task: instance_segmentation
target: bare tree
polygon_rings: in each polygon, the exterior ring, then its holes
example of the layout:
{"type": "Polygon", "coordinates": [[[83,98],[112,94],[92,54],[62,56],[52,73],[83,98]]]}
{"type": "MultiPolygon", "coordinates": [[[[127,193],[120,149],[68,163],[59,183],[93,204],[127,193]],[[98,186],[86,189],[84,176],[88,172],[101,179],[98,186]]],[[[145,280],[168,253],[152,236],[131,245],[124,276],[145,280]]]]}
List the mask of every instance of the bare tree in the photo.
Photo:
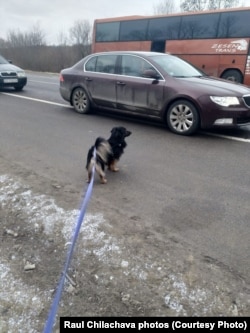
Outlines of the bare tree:
{"type": "Polygon", "coordinates": [[[7,41],[2,38],[0,38],[0,48],[7,48],[8,46],[8,45],[7,41]]]}
{"type": "Polygon", "coordinates": [[[239,5],[239,0],[224,0],[224,6],[221,8],[231,8],[238,7],[239,5]]]}
{"type": "Polygon", "coordinates": [[[21,33],[18,29],[18,31],[10,30],[8,33],[7,37],[7,41],[11,48],[12,47],[20,47],[35,46],[39,46],[46,45],[44,34],[40,28],[39,24],[35,24],[30,32],[21,33]]]}
{"type": "Polygon", "coordinates": [[[77,52],[78,56],[79,59],[89,54],[90,53],[91,45],[91,26],[88,20],[79,20],[74,23],[74,25],[70,30],[70,38],[72,42],[75,52],[77,52]]]}
{"type": "Polygon", "coordinates": [[[182,11],[200,11],[208,9],[209,10],[213,10],[225,8],[233,8],[239,6],[239,0],[185,0],[181,2],[180,7],[182,11]]]}
{"type": "Polygon", "coordinates": [[[68,43],[68,38],[64,32],[60,32],[57,37],[58,43],[58,45],[65,45],[65,47],[68,43]]]}
{"type": "Polygon", "coordinates": [[[26,42],[28,46],[41,46],[46,45],[45,39],[45,35],[43,31],[41,29],[39,23],[35,24],[32,29],[27,35],[26,33],[26,42]]]}
{"type": "Polygon", "coordinates": [[[90,34],[91,30],[91,28],[90,24],[88,20],[77,20],[79,21],[75,21],[74,25],[70,30],[70,36],[72,40],[72,44],[77,44],[77,45],[81,44],[85,45],[90,43],[91,38],[90,34]]]}
{"type": "Polygon", "coordinates": [[[154,7],[154,13],[155,15],[168,14],[172,13],[177,12],[176,3],[176,1],[174,0],[162,0],[159,4],[154,7]]]}

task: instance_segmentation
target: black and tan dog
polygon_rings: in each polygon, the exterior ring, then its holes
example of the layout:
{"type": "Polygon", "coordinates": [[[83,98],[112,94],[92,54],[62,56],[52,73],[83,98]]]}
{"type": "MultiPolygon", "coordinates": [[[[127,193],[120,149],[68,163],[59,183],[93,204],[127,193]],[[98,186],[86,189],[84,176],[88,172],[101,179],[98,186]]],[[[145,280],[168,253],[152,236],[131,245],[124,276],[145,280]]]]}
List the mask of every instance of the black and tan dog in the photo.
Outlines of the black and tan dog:
{"type": "Polygon", "coordinates": [[[109,139],[105,139],[101,137],[97,138],[94,145],[88,151],[86,167],[88,173],[88,177],[87,182],[91,182],[90,181],[92,177],[93,166],[95,165],[95,169],[98,174],[100,178],[101,183],[104,184],[108,182],[105,175],[105,166],[110,170],[115,172],[119,171],[117,164],[121,156],[124,152],[124,150],[127,145],[125,138],[131,135],[132,132],[127,130],[125,127],[114,127],[111,131],[111,135],[109,139]],[[94,156],[94,149],[96,149],[96,156],[94,156]]]}

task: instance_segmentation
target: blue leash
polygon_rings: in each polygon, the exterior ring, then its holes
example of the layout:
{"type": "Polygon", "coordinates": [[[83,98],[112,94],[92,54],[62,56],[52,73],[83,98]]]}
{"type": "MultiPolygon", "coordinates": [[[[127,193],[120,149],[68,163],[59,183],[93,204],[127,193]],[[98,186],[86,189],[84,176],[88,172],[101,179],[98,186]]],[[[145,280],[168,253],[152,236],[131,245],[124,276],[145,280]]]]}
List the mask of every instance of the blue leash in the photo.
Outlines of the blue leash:
{"type": "MultiPolygon", "coordinates": [[[[87,205],[90,199],[93,187],[94,180],[95,164],[94,164],[92,172],[92,177],[86,192],[86,194],[83,201],[78,219],[69,250],[65,264],[60,281],[58,286],[57,291],[52,304],[46,324],[43,333],[51,333],[53,329],[53,326],[55,319],[58,307],[63,289],[66,276],[69,266],[73,253],[75,245],[81,226],[84,216],[86,211],[87,205]]],[[[96,150],[94,150],[94,158],[96,158],[96,150]]]]}

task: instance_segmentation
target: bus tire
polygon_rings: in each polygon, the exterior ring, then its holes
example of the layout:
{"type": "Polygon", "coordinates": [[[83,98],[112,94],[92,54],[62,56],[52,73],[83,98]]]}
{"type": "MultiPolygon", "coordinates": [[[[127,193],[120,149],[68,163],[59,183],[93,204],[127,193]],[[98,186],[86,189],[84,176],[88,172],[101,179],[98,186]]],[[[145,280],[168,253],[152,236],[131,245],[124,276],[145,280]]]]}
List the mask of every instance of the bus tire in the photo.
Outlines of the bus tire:
{"type": "Polygon", "coordinates": [[[239,83],[243,83],[243,76],[241,72],[239,70],[231,69],[232,70],[227,70],[222,74],[221,78],[235,82],[239,83]]]}
{"type": "Polygon", "coordinates": [[[172,104],[170,106],[167,111],[166,118],[168,128],[175,134],[184,135],[188,136],[193,134],[199,130],[200,124],[200,120],[199,113],[196,107],[190,102],[186,100],[182,99],[176,101],[172,104]]]}
{"type": "Polygon", "coordinates": [[[80,87],[74,89],[72,93],[71,100],[73,108],[74,106],[75,111],[81,114],[85,114],[90,113],[91,104],[88,95],[84,89],[80,87]]]}

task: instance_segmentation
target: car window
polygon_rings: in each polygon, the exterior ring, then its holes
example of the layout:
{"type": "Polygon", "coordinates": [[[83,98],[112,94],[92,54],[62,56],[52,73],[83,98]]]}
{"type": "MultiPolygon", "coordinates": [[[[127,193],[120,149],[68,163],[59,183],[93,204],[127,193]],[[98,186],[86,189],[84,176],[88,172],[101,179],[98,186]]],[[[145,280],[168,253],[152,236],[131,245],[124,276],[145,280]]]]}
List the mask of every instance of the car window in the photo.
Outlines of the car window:
{"type": "Polygon", "coordinates": [[[193,66],[179,58],[169,55],[163,55],[157,56],[159,55],[155,56],[150,57],[157,63],[170,75],[176,77],[194,77],[203,76],[204,74],[193,66]]]}
{"type": "Polygon", "coordinates": [[[86,64],[85,67],[85,71],[99,72],[104,73],[111,73],[109,74],[115,73],[115,68],[117,57],[116,55],[102,55],[91,58],[86,64]]]}
{"type": "Polygon", "coordinates": [[[97,57],[92,57],[85,65],[85,71],[95,72],[96,64],[97,57]]]}
{"type": "Polygon", "coordinates": [[[123,55],[122,57],[121,64],[121,69],[120,73],[123,75],[141,77],[143,77],[143,72],[148,69],[152,69],[154,70],[153,66],[148,62],[141,58],[136,56],[127,55],[123,55]]]}

